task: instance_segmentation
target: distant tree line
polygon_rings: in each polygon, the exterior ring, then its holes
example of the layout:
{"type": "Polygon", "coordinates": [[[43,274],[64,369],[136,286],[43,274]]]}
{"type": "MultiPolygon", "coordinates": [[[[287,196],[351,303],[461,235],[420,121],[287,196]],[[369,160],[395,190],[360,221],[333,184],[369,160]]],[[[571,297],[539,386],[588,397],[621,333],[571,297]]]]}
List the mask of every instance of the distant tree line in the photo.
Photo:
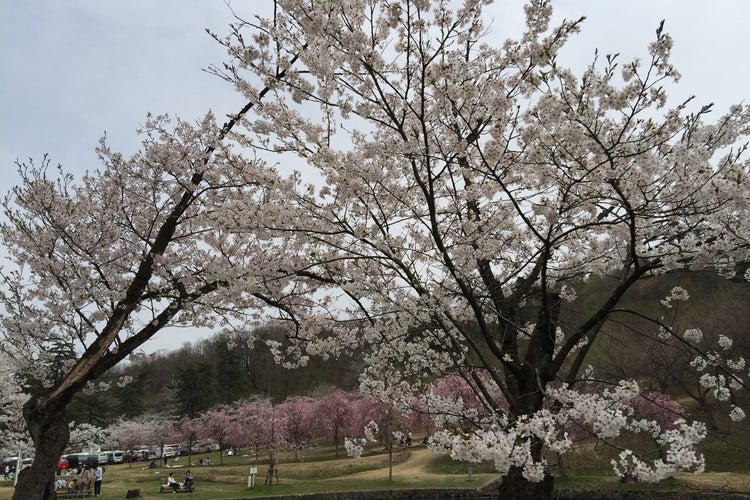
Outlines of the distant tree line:
{"type": "MultiPolygon", "coordinates": [[[[211,409],[258,397],[278,403],[295,396],[321,398],[337,389],[350,392],[359,386],[360,356],[342,356],[336,363],[326,363],[313,356],[307,366],[289,370],[275,361],[264,342],[280,338],[282,332],[267,328],[257,328],[239,332],[221,333],[170,352],[159,352],[114,368],[102,380],[109,381],[107,390],[85,390],[75,398],[68,411],[68,420],[106,427],[118,419],[168,411],[176,417],[195,418],[211,409]]],[[[616,312],[603,328],[603,333],[586,354],[585,362],[601,378],[615,377],[636,379],[650,389],[691,399],[711,424],[720,406],[698,379],[701,374],[689,366],[694,356],[671,340],[660,339],[658,328],[646,320],[639,320],[624,311],[639,311],[645,315],[653,315],[661,299],[676,285],[690,291],[691,299],[668,320],[702,330],[706,344],[715,343],[720,334],[735,338],[732,350],[736,356],[750,356],[750,339],[745,333],[750,322],[750,287],[745,283],[728,281],[711,273],[673,273],[643,282],[624,298],[620,317],[616,312]],[[624,329],[636,333],[621,340],[624,329]]],[[[573,322],[588,309],[595,307],[602,288],[609,286],[605,279],[587,281],[581,288],[577,298],[566,305],[561,313],[562,323],[573,322]]]]}
{"type": "Polygon", "coordinates": [[[70,421],[87,422],[103,428],[120,418],[131,418],[144,414],[168,412],[181,417],[195,417],[213,408],[256,397],[262,397],[274,402],[280,402],[290,397],[303,395],[312,396],[328,393],[334,388],[350,391],[358,386],[357,371],[359,367],[356,359],[343,357],[336,363],[325,363],[315,358],[305,367],[290,370],[275,362],[264,342],[282,334],[266,327],[231,334],[221,333],[210,338],[185,345],[171,352],[159,352],[116,367],[99,380],[109,382],[104,390],[87,390],[78,395],[70,405],[67,415],[70,421]]]}

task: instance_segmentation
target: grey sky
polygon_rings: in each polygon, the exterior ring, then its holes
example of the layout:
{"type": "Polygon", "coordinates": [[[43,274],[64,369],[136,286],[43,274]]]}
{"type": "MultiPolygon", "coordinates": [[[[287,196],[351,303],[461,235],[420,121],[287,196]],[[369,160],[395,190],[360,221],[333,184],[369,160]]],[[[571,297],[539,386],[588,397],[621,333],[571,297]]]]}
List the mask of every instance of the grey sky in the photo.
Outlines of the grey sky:
{"type": "MultiPolygon", "coordinates": [[[[12,171],[14,159],[49,153],[55,163],[61,163],[68,169],[81,171],[98,167],[93,149],[105,130],[114,146],[129,150],[137,146],[136,128],[147,112],[176,114],[186,118],[196,118],[212,107],[223,112],[236,97],[227,85],[202,71],[205,66],[222,61],[223,51],[203,30],[206,26],[222,32],[232,16],[223,1],[163,0],[103,1],[99,0],[31,1],[20,2],[3,0],[0,57],[3,63],[0,88],[3,116],[0,132],[0,159],[3,168],[12,171]]],[[[8,176],[3,176],[3,187],[7,188],[8,176]]]]}
{"type": "MultiPolygon", "coordinates": [[[[135,130],[147,112],[174,114],[186,119],[197,119],[211,108],[220,117],[239,108],[242,100],[229,85],[201,70],[209,65],[221,63],[225,52],[204,31],[205,27],[224,34],[232,13],[222,0],[0,0],[0,169],[0,191],[5,192],[15,183],[15,159],[40,158],[45,153],[68,170],[79,173],[99,168],[93,149],[105,131],[112,146],[129,154],[139,145],[135,130]]],[[[746,25],[750,15],[750,2],[739,0],[553,0],[557,18],[587,16],[582,32],[565,52],[567,61],[581,67],[589,62],[596,46],[602,54],[620,51],[624,57],[645,56],[645,46],[654,39],[654,31],[662,18],[675,41],[674,61],[683,75],[678,97],[696,94],[700,103],[715,101],[719,110],[748,98],[750,33],[746,25]]],[[[495,0],[493,29],[501,39],[521,33],[521,0],[495,0]]],[[[148,349],[173,348],[201,336],[200,332],[161,335],[149,343],[148,349]]],[[[265,0],[234,1],[231,6],[244,16],[250,16],[265,0]]]]}

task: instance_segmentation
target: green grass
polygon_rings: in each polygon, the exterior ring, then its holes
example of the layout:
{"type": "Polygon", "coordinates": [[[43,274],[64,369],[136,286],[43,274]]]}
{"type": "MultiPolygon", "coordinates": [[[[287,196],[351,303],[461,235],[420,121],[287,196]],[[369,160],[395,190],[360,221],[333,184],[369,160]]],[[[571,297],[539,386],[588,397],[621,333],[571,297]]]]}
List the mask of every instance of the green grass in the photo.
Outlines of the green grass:
{"type": "MultiPolygon", "coordinates": [[[[177,495],[159,493],[160,478],[168,476],[169,471],[175,472],[175,477],[180,479],[186,469],[187,457],[183,457],[177,467],[150,469],[143,469],[143,464],[107,465],[100,499],[105,500],[123,499],[128,489],[140,488],[142,498],[146,500],[164,498],[166,494],[178,499],[183,497],[198,500],[222,499],[335,491],[373,490],[436,487],[476,487],[496,474],[476,474],[472,482],[467,481],[465,464],[459,474],[437,473],[442,475],[438,480],[428,474],[421,478],[402,477],[395,471],[393,481],[388,481],[387,455],[380,453],[357,459],[342,456],[336,460],[333,449],[322,448],[300,455],[300,461],[294,461],[292,453],[280,454],[279,483],[269,486],[263,485],[268,465],[249,457],[235,456],[223,457],[223,465],[219,465],[218,454],[211,454],[212,466],[190,466],[196,481],[196,491],[191,495],[182,492],[177,495]],[[257,467],[256,486],[251,489],[247,488],[247,475],[250,467],[257,467]],[[373,478],[360,478],[352,475],[369,471],[382,471],[373,478]]],[[[9,481],[0,481],[0,500],[8,500],[12,497],[13,489],[9,481]]],[[[409,453],[394,453],[394,465],[408,460],[409,453]]],[[[193,462],[208,455],[203,454],[192,458],[193,462]]]]}
{"type": "MultiPolygon", "coordinates": [[[[178,499],[183,497],[195,500],[227,499],[232,498],[249,498],[258,496],[340,491],[393,489],[400,489],[426,487],[475,487],[482,483],[476,482],[468,482],[465,475],[448,478],[442,485],[423,483],[416,483],[412,480],[395,477],[393,481],[387,481],[387,470],[381,479],[361,479],[347,476],[327,478],[304,478],[300,479],[285,476],[283,466],[280,472],[278,485],[268,486],[263,485],[264,475],[256,476],[256,487],[247,489],[247,475],[239,475],[224,467],[212,466],[198,469],[196,475],[196,491],[191,495],[183,493],[173,496],[178,499]]],[[[118,466],[108,466],[107,471],[108,476],[103,484],[101,500],[123,499],[128,489],[140,488],[142,497],[147,500],[161,498],[170,493],[159,494],[159,477],[166,477],[166,473],[147,475],[135,470],[129,471],[118,466]]],[[[4,500],[12,498],[13,489],[8,485],[0,483],[0,499],[4,500]]],[[[265,472],[265,468],[259,468],[259,472],[265,472]]]]}
{"type": "Polygon", "coordinates": [[[706,459],[708,471],[725,472],[748,472],[750,469],[750,453],[748,453],[748,445],[742,437],[738,436],[733,436],[728,439],[708,439],[697,446],[704,455],[706,459]]]}
{"type": "Polygon", "coordinates": [[[618,491],[676,492],[686,491],[689,489],[678,479],[668,479],[656,484],[642,483],[629,484],[620,482],[616,477],[612,476],[606,477],[599,475],[587,476],[583,475],[570,477],[555,477],[555,488],[559,490],[595,490],[618,491]]]}
{"type": "MultiPolygon", "coordinates": [[[[447,455],[437,456],[426,465],[425,471],[434,474],[457,475],[467,475],[469,467],[467,463],[459,462],[453,460],[447,455]]],[[[471,465],[472,474],[477,474],[496,475],[493,464],[488,462],[471,465]]]]}

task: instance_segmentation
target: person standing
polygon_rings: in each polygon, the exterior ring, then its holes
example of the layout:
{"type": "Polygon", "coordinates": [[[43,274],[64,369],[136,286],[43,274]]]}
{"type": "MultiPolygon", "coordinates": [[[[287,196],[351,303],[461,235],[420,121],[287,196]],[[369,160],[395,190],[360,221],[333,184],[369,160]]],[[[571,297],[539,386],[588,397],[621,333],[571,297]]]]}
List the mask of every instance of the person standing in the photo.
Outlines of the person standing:
{"type": "Polygon", "coordinates": [[[104,470],[99,463],[93,473],[94,483],[94,496],[99,496],[101,493],[101,485],[103,477],[104,470]]]}
{"type": "Polygon", "coordinates": [[[82,472],[79,484],[79,497],[85,497],[91,480],[91,476],[90,467],[86,466],[82,472]]]}

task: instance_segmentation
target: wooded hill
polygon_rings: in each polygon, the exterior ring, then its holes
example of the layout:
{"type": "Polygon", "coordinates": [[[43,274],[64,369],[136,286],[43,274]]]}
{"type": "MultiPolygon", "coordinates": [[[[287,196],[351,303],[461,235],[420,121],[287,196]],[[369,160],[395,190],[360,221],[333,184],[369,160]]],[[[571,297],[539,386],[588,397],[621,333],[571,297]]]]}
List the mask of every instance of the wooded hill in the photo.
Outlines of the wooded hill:
{"type": "MultiPolygon", "coordinates": [[[[267,397],[276,403],[294,395],[319,396],[335,388],[350,390],[357,388],[361,362],[349,356],[326,362],[313,357],[305,368],[287,369],[275,363],[264,343],[283,334],[278,331],[262,328],[234,334],[218,334],[209,339],[186,345],[172,352],[155,354],[112,370],[103,380],[113,382],[108,390],[79,394],[69,409],[68,419],[104,427],[121,417],[126,418],[149,412],[170,412],[177,416],[195,416],[210,408],[257,396],[267,397]],[[132,377],[130,384],[118,384],[124,377],[132,377]]],[[[717,401],[697,382],[700,375],[689,365],[695,354],[675,340],[661,340],[657,326],[644,317],[654,317],[678,329],[698,328],[703,332],[706,349],[715,346],[719,334],[734,339],[732,356],[750,357],[750,336],[746,333],[750,319],[750,285],[704,273],[677,273],[644,281],[635,286],[622,303],[621,307],[604,326],[602,333],[586,358],[584,366],[590,364],[597,379],[635,378],[645,385],[678,398],[688,398],[704,410],[709,422],[717,415],[717,401]],[[691,299],[669,310],[660,303],[676,285],[688,291],[691,299]]],[[[604,290],[613,285],[605,280],[590,280],[580,287],[576,299],[563,305],[563,315],[567,324],[573,324],[576,318],[588,309],[595,307],[604,290]]]]}

